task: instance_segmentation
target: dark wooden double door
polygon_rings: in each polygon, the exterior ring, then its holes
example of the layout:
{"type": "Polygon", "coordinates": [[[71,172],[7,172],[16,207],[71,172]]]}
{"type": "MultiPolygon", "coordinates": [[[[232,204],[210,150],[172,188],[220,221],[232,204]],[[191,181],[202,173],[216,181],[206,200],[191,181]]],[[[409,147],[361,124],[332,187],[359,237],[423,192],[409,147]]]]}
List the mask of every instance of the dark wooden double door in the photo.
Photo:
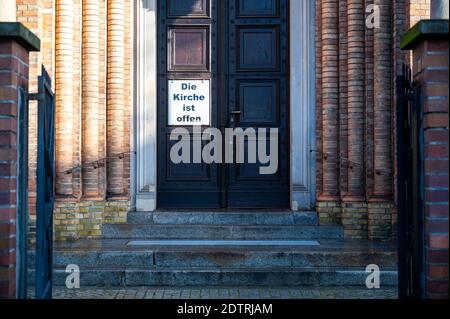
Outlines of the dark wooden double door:
{"type": "MultiPolygon", "coordinates": [[[[158,208],[289,208],[289,85],[288,0],[159,0],[158,63],[158,208]],[[270,175],[260,175],[261,163],[249,163],[247,155],[244,163],[212,163],[188,163],[174,164],[170,158],[170,149],[177,141],[170,141],[170,133],[179,126],[169,126],[168,96],[169,80],[210,80],[210,127],[218,128],[224,133],[225,128],[279,128],[278,143],[278,171],[270,175]]],[[[191,141],[202,140],[200,134],[194,134],[192,127],[184,127],[190,131],[191,141]]],[[[271,140],[268,133],[267,144],[271,140]]],[[[202,141],[205,146],[209,141],[202,141]]]]}

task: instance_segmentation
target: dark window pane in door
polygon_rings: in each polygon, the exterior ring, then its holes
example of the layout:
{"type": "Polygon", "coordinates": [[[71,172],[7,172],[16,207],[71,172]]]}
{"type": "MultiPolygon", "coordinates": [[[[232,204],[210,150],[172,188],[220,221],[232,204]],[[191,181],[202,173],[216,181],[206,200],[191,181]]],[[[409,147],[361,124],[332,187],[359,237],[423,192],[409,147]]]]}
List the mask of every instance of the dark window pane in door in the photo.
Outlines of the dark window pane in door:
{"type": "Polygon", "coordinates": [[[191,17],[195,16],[202,17],[209,17],[209,0],[168,0],[168,17],[191,17]]]}
{"type": "Polygon", "coordinates": [[[169,58],[170,62],[169,69],[171,71],[187,70],[202,71],[207,71],[209,67],[208,50],[208,28],[190,28],[192,29],[184,28],[171,28],[169,32],[170,40],[170,47],[169,58]]]}

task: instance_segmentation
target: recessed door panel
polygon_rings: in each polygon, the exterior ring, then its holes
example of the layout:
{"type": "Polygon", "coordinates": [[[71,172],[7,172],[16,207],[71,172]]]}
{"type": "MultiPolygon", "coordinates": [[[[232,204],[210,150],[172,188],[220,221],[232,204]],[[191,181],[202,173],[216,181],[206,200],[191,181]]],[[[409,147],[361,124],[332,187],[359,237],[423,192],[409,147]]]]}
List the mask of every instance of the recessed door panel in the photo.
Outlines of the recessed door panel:
{"type": "Polygon", "coordinates": [[[263,17],[261,16],[268,17],[274,17],[278,15],[278,0],[238,0],[239,6],[238,16],[241,17],[263,17]]]}
{"type": "Polygon", "coordinates": [[[240,116],[240,122],[242,126],[252,126],[256,123],[259,125],[264,124],[269,127],[278,126],[279,120],[279,80],[238,80],[238,96],[237,100],[239,103],[238,107],[241,113],[240,116]]]}
{"type": "Polygon", "coordinates": [[[190,134],[188,136],[184,136],[190,139],[189,147],[188,151],[182,148],[173,148],[178,141],[171,140],[169,135],[167,138],[167,153],[173,152],[172,148],[176,150],[174,157],[177,157],[178,161],[174,162],[170,159],[167,163],[167,175],[166,180],[172,182],[180,182],[183,188],[188,185],[190,181],[199,181],[208,182],[214,185],[214,181],[212,179],[211,170],[211,166],[201,161],[201,158],[196,158],[196,150],[204,147],[207,143],[207,141],[202,140],[202,135],[190,134]],[[188,158],[189,163],[182,162],[184,158],[188,158]]]}
{"type": "Polygon", "coordinates": [[[276,71],[278,68],[278,52],[279,48],[278,37],[279,39],[277,27],[261,27],[257,28],[253,27],[241,27],[238,32],[239,36],[239,70],[268,71],[276,71]]]}
{"type": "Polygon", "coordinates": [[[169,56],[169,71],[186,71],[207,72],[209,69],[209,28],[207,27],[188,28],[184,27],[169,27],[169,37],[170,41],[169,56]]]}

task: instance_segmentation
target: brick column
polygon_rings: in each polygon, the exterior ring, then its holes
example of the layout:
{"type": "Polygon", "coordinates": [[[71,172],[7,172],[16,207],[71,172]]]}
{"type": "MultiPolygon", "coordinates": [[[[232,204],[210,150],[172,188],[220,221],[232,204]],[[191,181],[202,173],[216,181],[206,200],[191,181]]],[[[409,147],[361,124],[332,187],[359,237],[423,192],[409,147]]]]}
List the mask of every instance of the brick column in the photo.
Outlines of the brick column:
{"type": "Polygon", "coordinates": [[[367,214],[365,200],[364,158],[365,98],[365,92],[364,88],[365,82],[365,21],[364,10],[365,12],[364,0],[349,0],[347,5],[348,31],[348,129],[348,149],[347,156],[348,162],[343,163],[347,166],[347,194],[343,197],[342,208],[342,221],[346,236],[351,237],[367,237],[367,214]]]}
{"type": "Polygon", "coordinates": [[[369,203],[367,208],[368,222],[368,235],[370,239],[385,239],[390,238],[392,231],[393,189],[393,146],[392,142],[393,138],[392,114],[393,90],[393,57],[392,47],[393,31],[392,24],[393,0],[375,0],[374,4],[380,8],[380,27],[374,29],[374,106],[373,123],[374,127],[373,136],[374,141],[373,180],[373,187],[372,192],[369,196],[369,203]]]}
{"type": "Polygon", "coordinates": [[[427,298],[449,298],[448,268],[449,248],[449,43],[448,39],[449,25],[449,20],[423,20],[410,30],[402,39],[402,48],[413,50],[413,72],[415,76],[415,80],[420,89],[423,104],[424,162],[423,168],[424,180],[424,208],[425,260],[426,294],[427,298]]]}
{"type": "Polygon", "coordinates": [[[85,0],[82,4],[82,20],[83,24],[82,43],[82,72],[83,76],[82,81],[82,134],[83,138],[82,143],[83,173],[83,195],[84,199],[100,200],[104,199],[104,194],[105,178],[104,174],[105,168],[88,164],[103,159],[105,154],[102,153],[104,138],[102,133],[104,124],[101,120],[103,112],[100,103],[100,93],[99,89],[100,83],[100,62],[99,58],[100,52],[100,5],[98,0],[85,0]]]}
{"type": "Polygon", "coordinates": [[[324,0],[321,6],[321,17],[322,69],[322,73],[321,77],[322,81],[321,89],[322,97],[321,103],[322,107],[322,151],[320,155],[322,159],[322,183],[321,192],[318,197],[317,209],[322,224],[329,223],[340,223],[339,190],[339,114],[339,58],[337,53],[339,52],[339,0],[324,0]]]}
{"type": "MultiPolygon", "coordinates": [[[[20,23],[0,23],[0,298],[16,298],[16,290],[16,242],[17,196],[18,182],[17,178],[18,172],[18,127],[19,101],[20,91],[28,93],[29,51],[39,51],[41,41],[20,23]]],[[[23,103],[21,107],[26,107],[23,103]]]]}
{"type": "Polygon", "coordinates": [[[108,28],[108,39],[107,94],[107,112],[108,134],[107,138],[108,142],[107,149],[109,160],[108,164],[107,185],[107,193],[111,196],[123,196],[125,192],[124,185],[124,160],[116,156],[124,151],[124,140],[128,137],[125,135],[124,126],[125,120],[124,116],[125,90],[124,73],[125,61],[125,15],[125,5],[123,0],[112,0],[108,2],[108,13],[107,22],[108,28]]]}
{"type": "MultiPolygon", "coordinates": [[[[348,0],[339,0],[339,82],[339,104],[340,108],[339,113],[339,129],[340,133],[339,140],[339,144],[340,154],[347,158],[349,142],[349,109],[348,105],[349,81],[349,40],[349,30],[347,14],[348,4],[348,0]]],[[[340,196],[341,202],[348,192],[348,162],[341,160],[339,162],[339,170],[340,176],[339,180],[340,188],[340,196]]]]}
{"type": "MultiPolygon", "coordinates": [[[[56,111],[55,136],[56,142],[55,146],[56,160],[56,172],[63,172],[69,170],[73,167],[74,155],[74,134],[75,128],[74,121],[75,115],[74,108],[73,85],[74,76],[73,69],[73,23],[74,19],[73,14],[73,6],[72,1],[66,0],[60,0],[56,2],[56,60],[55,64],[56,72],[56,111]]],[[[61,197],[70,198],[74,196],[72,174],[57,174],[56,187],[56,194],[61,197]]]]}

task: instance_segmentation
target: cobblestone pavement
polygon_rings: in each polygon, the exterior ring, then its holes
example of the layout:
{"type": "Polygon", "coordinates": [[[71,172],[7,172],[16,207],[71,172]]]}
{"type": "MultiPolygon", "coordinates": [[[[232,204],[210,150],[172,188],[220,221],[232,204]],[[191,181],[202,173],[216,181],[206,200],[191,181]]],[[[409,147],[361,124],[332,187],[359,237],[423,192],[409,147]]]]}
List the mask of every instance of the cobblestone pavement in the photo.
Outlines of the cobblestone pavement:
{"type": "MultiPolygon", "coordinates": [[[[397,289],[393,288],[389,288],[372,290],[360,288],[349,287],[317,288],[275,288],[271,287],[245,288],[184,288],[162,287],[143,287],[118,289],[114,289],[93,287],[70,290],[64,287],[53,287],[53,299],[397,299],[397,289]]],[[[34,294],[34,289],[29,289],[29,298],[33,298],[34,294]]]]}

